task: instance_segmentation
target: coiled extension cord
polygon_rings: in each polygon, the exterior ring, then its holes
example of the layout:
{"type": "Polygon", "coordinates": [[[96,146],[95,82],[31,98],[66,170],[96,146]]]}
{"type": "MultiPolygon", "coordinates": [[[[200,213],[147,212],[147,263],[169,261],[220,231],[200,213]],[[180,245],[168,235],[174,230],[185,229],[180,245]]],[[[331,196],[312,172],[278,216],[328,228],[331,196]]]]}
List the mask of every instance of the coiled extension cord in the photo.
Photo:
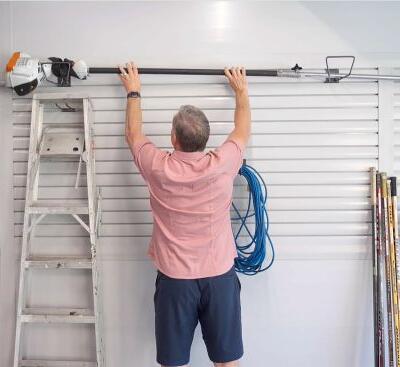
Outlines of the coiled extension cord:
{"type": "Polygon", "coordinates": [[[269,220],[267,210],[267,200],[268,194],[265,182],[261,176],[255,169],[244,162],[239,171],[239,175],[243,176],[247,182],[249,190],[248,205],[245,213],[243,216],[232,201],[232,206],[237,216],[230,219],[234,222],[240,222],[239,228],[234,235],[238,256],[235,260],[235,267],[236,271],[247,275],[254,275],[270,268],[274,262],[275,254],[273,243],[268,232],[269,230],[269,220]],[[250,242],[242,244],[239,243],[239,236],[244,229],[250,238],[250,242]],[[247,223],[248,219],[254,217],[254,234],[248,227],[247,223]],[[267,256],[267,242],[270,249],[270,257],[266,265],[263,264],[267,256]]]}

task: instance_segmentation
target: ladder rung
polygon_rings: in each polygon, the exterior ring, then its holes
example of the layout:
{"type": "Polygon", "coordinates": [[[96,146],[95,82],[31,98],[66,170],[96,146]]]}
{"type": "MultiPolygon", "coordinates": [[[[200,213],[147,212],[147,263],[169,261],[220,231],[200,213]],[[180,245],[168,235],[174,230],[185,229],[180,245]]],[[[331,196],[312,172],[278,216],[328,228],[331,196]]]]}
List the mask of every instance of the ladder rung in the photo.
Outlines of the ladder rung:
{"type": "Polygon", "coordinates": [[[30,214],[88,214],[88,204],[87,200],[67,200],[61,201],[43,200],[39,200],[33,202],[28,209],[30,214]]]}
{"type": "Polygon", "coordinates": [[[30,323],[95,323],[95,318],[92,310],[88,309],[59,308],[58,308],[25,308],[20,316],[21,318],[21,322],[30,323]]]}
{"type": "Polygon", "coordinates": [[[21,360],[19,364],[20,367],[96,367],[96,362],[86,361],[67,361],[45,360],[21,360]]]}
{"type": "Polygon", "coordinates": [[[53,257],[49,256],[47,257],[33,257],[25,260],[25,268],[35,268],[56,269],[60,268],[73,269],[92,269],[92,263],[90,258],[76,257],[62,257],[64,258],[57,257],[53,257]]]}

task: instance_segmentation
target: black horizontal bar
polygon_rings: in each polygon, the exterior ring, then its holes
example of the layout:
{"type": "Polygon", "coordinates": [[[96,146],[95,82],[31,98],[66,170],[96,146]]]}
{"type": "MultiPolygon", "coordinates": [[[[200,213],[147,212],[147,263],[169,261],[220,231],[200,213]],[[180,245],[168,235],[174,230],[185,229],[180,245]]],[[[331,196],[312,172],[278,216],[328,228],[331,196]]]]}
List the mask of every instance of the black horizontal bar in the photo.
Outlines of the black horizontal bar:
{"type": "MultiPolygon", "coordinates": [[[[224,75],[224,69],[195,69],[173,68],[138,68],[139,74],[162,74],[185,75],[224,75]]],[[[254,70],[248,69],[250,70],[246,70],[246,76],[269,76],[274,77],[278,76],[278,71],[274,70],[258,69],[254,70]]],[[[120,72],[119,68],[101,67],[89,67],[89,74],[119,74],[120,72]]]]}

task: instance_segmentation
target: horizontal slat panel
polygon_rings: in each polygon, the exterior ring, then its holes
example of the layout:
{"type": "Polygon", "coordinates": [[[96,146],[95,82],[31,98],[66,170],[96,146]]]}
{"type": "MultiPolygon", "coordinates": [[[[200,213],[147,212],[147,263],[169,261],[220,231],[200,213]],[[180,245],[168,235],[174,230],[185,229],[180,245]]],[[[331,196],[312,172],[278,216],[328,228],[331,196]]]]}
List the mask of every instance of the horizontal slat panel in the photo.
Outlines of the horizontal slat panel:
{"type": "MultiPolygon", "coordinates": [[[[326,84],[309,80],[261,78],[249,78],[249,88],[252,108],[253,134],[245,155],[249,163],[262,173],[268,184],[271,233],[276,242],[278,259],[298,257],[313,258],[325,252],[327,258],[338,252],[354,258],[369,256],[365,246],[369,247],[369,166],[377,166],[378,90],[376,82],[357,82],[346,80],[337,84],[326,84]]],[[[75,86],[71,91],[91,94],[94,108],[97,181],[102,188],[103,202],[103,223],[100,240],[106,243],[106,256],[125,259],[125,250],[129,259],[148,259],[146,253],[152,222],[147,190],[132,161],[132,157],[124,138],[125,93],[117,76],[93,76],[87,81],[72,81],[75,86]],[[121,247],[120,255],[114,253],[109,241],[121,247]]],[[[214,148],[223,142],[233,126],[234,99],[224,77],[143,76],[142,83],[144,129],[157,146],[171,151],[170,134],[172,116],[181,104],[193,104],[203,109],[211,122],[210,148],[214,148]]],[[[20,235],[25,194],[26,168],[31,105],[30,96],[22,97],[14,96],[14,167],[16,235],[20,235]]],[[[63,187],[75,184],[76,165],[62,162],[59,167],[51,169],[49,164],[45,163],[41,166],[43,174],[40,180],[39,197],[51,199],[66,195],[77,199],[86,197],[86,188],[70,189],[63,187]]],[[[57,216],[45,219],[38,227],[38,240],[50,241],[55,238],[68,241],[68,235],[77,240],[86,237],[85,231],[71,218],[57,216]]],[[[45,112],[45,122],[82,122],[82,113],[45,112]]],[[[242,187],[235,188],[235,200],[241,210],[245,208],[247,191],[242,187]]],[[[56,87],[45,87],[38,90],[60,92],[56,87]]],[[[78,182],[84,187],[84,173],[78,182]]],[[[241,186],[243,180],[239,179],[235,182],[241,186]]]]}
{"type": "MultiPolygon", "coordinates": [[[[271,236],[293,235],[310,236],[324,235],[328,236],[347,235],[357,236],[358,235],[368,235],[370,230],[368,223],[340,223],[340,233],[337,232],[337,223],[291,223],[290,225],[275,223],[270,230],[271,236]]],[[[152,224],[103,224],[100,230],[100,235],[105,237],[110,236],[151,236],[152,230],[152,224]]],[[[77,224],[66,224],[64,225],[38,225],[35,232],[36,236],[82,236],[85,230],[77,224]]],[[[14,234],[18,237],[22,236],[22,225],[16,224],[14,234]]],[[[238,226],[233,224],[233,231],[238,226]]],[[[252,223],[247,226],[252,230],[252,223]]]]}
{"type": "MultiPolygon", "coordinates": [[[[50,112],[46,112],[43,117],[44,123],[83,123],[83,115],[81,111],[77,112],[60,113],[60,111],[50,112]]],[[[14,122],[14,127],[18,127],[21,125],[30,125],[30,121],[31,115],[30,111],[26,112],[13,112],[14,122]]]]}
{"type": "MultiPolygon", "coordinates": [[[[352,171],[346,172],[269,172],[263,177],[266,181],[267,185],[277,185],[298,184],[302,185],[335,184],[362,184],[364,185],[369,183],[369,172],[366,170],[356,172],[352,171]]],[[[98,173],[96,178],[98,186],[115,186],[138,185],[144,185],[145,183],[142,177],[137,173],[131,173],[115,174],[111,175],[98,173]]],[[[41,185],[52,186],[71,186],[75,184],[76,172],[69,174],[48,174],[42,175],[40,181],[41,185]]],[[[25,186],[26,182],[26,174],[14,174],[14,186],[25,186]]],[[[81,185],[84,184],[82,175],[81,177],[81,185]]]]}
{"type": "MultiPolygon", "coordinates": [[[[340,109],[330,108],[311,108],[303,109],[299,108],[285,109],[253,109],[251,115],[253,121],[298,121],[333,120],[376,120],[378,117],[377,108],[344,108],[340,109]]],[[[122,122],[126,119],[124,111],[94,111],[94,118],[96,122],[122,122]]],[[[151,121],[156,122],[171,121],[178,105],[174,110],[166,111],[155,111],[143,110],[143,121],[151,121]]],[[[204,110],[207,116],[210,121],[233,121],[234,110],[204,110]]]]}
{"type": "MultiPolygon", "coordinates": [[[[327,95],[323,96],[315,95],[310,96],[250,96],[250,104],[253,109],[300,108],[311,108],[316,106],[320,108],[373,107],[377,107],[377,95],[337,95],[333,96],[327,95]]],[[[193,96],[187,97],[166,97],[162,98],[150,97],[146,97],[142,98],[141,103],[142,109],[147,110],[161,109],[166,110],[174,109],[178,106],[187,104],[191,104],[203,109],[234,109],[235,105],[235,98],[232,96],[223,96],[215,97],[205,96],[201,97],[193,96]]],[[[126,96],[118,98],[92,98],[93,109],[97,111],[120,111],[125,109],[126,105],[126,96]]],[[[20,99],[14,101],[13,106],[14,111],[31,111],[31,100],[20,99]]]]}
{"type": "MultiPolygon", "coordinates": [[[[340,185],[342,186],[315,185],[311,186],[307,185],[287,185],[283,186],[272,186],[268,188],[268,196],[271,197],[358,197],[366,197],[369,193],[369,186],[354,185],[352,186],[340,185]]],[[[149,198],[149,192],[146,186],[119,186],[115,187],[102,187],[101,194],[104,199],[123,198],[149,198]]],[[[76,189],[72,187],[40,187],[39,192],[39,199],[55,199],[61,197],[68,197],[76,199],[87,197],[87,191],[86,187],[79,187],[76,189]]],[[[236,186],[234,192],[234,197],[247,198],[248,194],[244,179],[240,184],[240,186],[236,186]]],[[[25,187],[14,188],[14,199],[25,199],[25,187]]]]}
{"type": "MultiPolygon", "coordinates": [[[[370,206],[368,198],[324,198],[322,201],[321,198],[269,198],[268,207],[271,210],[350,210],[364,210],[369,209],[370,206]]],[[[104,199],[102,202],[102,206],[104,210],[115,211],[150,210],[149,200],[145,199],[104,199]]],[[[20,199],[14,199],[14,209],[17,211],[24,211],[24,200],[20,199]]]]}
{"type": "MultiPolygon", "coordinates": [[[[371,215],[369,210],[327,210],[303,211],[269,210],[269,219],[271,224],[276,223],[330,223],[363,222],[370,222],[371,215]]],[[[106,224],[121,223],[125,224],[134,223],[152,223],[153,218],[151,211],[132,211],[128,212],[110,211],[104,211],[102,214],[102,222],[106,224]]],[[[46,218],[41,222],[44,224],[54,224],[77,223],[71,216],[51,216],[46,218]]],[[[14,224],[23,224],[23,212],[14,212],[14,224]]],[[[236,217],[236,213],[231,210],[232,217],[236,217]]],[[[250,218],[250,223],[254,222],[254,218],[250,218]]]]}
{"type": "MultiPolygon", "coordinates": [[[[276,146],[280,147],[285,146],[325,146],[368,145],[376,145],[378,140],[376,134],[359,133],[361,134],[275,134],[271,135],[267,134],[260,134],[252,136],[249,141],[249,146],[276,146]]],[[[126,145],[125,136],[116,136],[106,137],[100,136],[95,138],[96,147],[100,148],[125,147],[126,145]]],[[[170,136],[154,136],[150,139],[159,147],[170,147],[170,136]]],[[[226,139],[226,135],[212,135],[209,140],[209,146],[214,147],[220,145],[226,139]]]]}
{"type": "MultiPolygon", "coordinates": [[[[249,159],[247,163],[256,167],[261,172],[312,172],[324,170],[325,172],[340,171],[368,170],[369,167],[376,165],[376,160],[372,159],[337,160],[329,160],[329,166],[325,160],[273,160],[269,161],[265,160],[255,161],[249,159]]],[[[133,173],[138,171],[133,162],[127,161],[117,161],[113,162],[96,162],[96,171],[99,173],[115,174],[122,173],[133,173]]],[[[49,163],[42,163],[40,168],[42,173],[50,173],[54,174],[63,173],[75,173],[77,169],[76,164],[64,162],[56,166],[49,163]]],[[[14,165],[14,173],[19,174],[26,172],[27,163],[23,162],[16,162],[14,165]]],[[[268,179],[267,174],[264,178],[268,179]]]]}
{"type": "MultiPolygon", "coordinates": [[[[359,133],[355,134],[275,134],[271,135],[267,134],[259,134],[251,137],[249,143],[249,147],[264,146],[262,147],[305,146],[353,146],[357,145],[366,146],[375,146],[378,142],[378,138],[376,134],[359,133]]],[[[97,148],[113,148],[126,147],[126,143],[125,136],[98,136],[94,139],[97,148]]],[[[171,151],[170,136],[148,136],[158,147],[171,151]]],[[[29,145],[29,139],[26,137],[18,137],[14,139],[14,149],[27,149],[29,145]]],[[[212,135],[209,140],[209,147],[211,148],[221,145],[225,140],[227,135],[212,135]]]]}
{"type": "MultiPolygon", "coordinates": [[[[258,83],[249,82],[249,95],[279,96],[284,95],[338,95],[343,94],[347,95],[374,94],[378,94],[378,87],[376,82],[363,82],[335,83],[328,84],[320,83],[300,83],[296,82],[288,83],[267,83],[262,81],[258,83]]],[[[147,84],[142,82],[142,89],[141,94],[145,97],[194,96],[231,96],[232,93],[227,83],[204,83],[154,84],[147,84]]],[[[76,86],[72,90],[77,93],[88,93],[92,98],[125,97],[126,94],[118,79],[114,78],[115,85],[108,85],[101,88],[96,86],[92,86],[86,81],[84,85],[76,86]]],[[[43,88],[47,92],[58,92],[61,90],[57,87],[47,87],[43,88]]],[[[30,99],[29,96],[25,96],[21,98],[30,99]]]]}
{"type": "MultiPolygon", "coordinates": [[[[252,124],[252,134],[264,133],[273,134],[330,133],[336,134],[341,133],[377,133],[378,129],[377,121],[372,120],[361,121],[317,121],[313,122],[305,121],[282,121],[278,122],[268,121],[257,121],[252,124]]],[[[94,126],[95,135],[104,135],[108,136],[119,135],[124,135],[125,123],[117,122],[119,123],[99,123],[94,126]]],[[[152,135],[170,135],[171,129],[171,122],[160,122],[158,123],[146,122],[143,126],[144,133],[152,135]]],[[[211,122],[210,127],[212,134],[228,134],[233,128],[232,122],[211,122]]],[[[27,123],[15,125],[13,132],[14,137],[28,137],[30,134],[30,122],[25,122],[27,123]]]]}
{"type": "MultiPolygon", "coordinates": [[[[253,109],[251,115],[253,122],[260,121],[326,121],[337,120],[341,121],[354,120],[377,120],[378,116],[377,108],[371,107],[366,108],[318,108],[264,109],[253,109]]],[[[175,106],[173,110],[143,110],[143,120],[145,123],[150,122],[171,122],[173,117],[179,106],[175,106]]],[[[123,123],[125,120],[125,111],[94,111],[94,121],[97,123],[112,123],[116,122],[123,123]]],[[[219,122],[233,122],[234,114],[234,109],[217,109],[213,110],[209,109],[204,111],[210,122],[216,121],[219,122]]],[[[63,122],[82,122],[81,114],[67,113],[59,117],[60,113],[55,111],[50,119],[49,117],[44,121],[63,122]]],[[[15,112],[16,120],[25,123],[28,115],[29,118],[30,112],[15,112]]]]}
{"type": "MultiPolygon", "coordinates": [[[[262,133],[274,134],[325,133],[332,133],[377,132],[378,126],[377,121],[372,120],[358,121],[353,119],[348,121],[281,121],[277,122],[271,121],[255,121],[252,125],[252,134],[262,133]]],[[[105,123],[95,125],[95,135],[123,135],[124,131],[125,123],[115,123],[109,124],[105,123]]],[[[146,122],[143,126],[145,134],[158,135],[170,135],[171,124],[169,122],[151,123],[146,122]]],[[[232,122],[222,122],[212,121],[210,124],[211,134],[226,134],[231,131],[233,127],[232,122]]],[[[26,130],[25,134],[30,134],[26,130]]]]}
{"type": "MultiPolygon", "coordinates": [[[[353,146],[335,147],[328,146],[326,147],[263,147],[255,148],[249,147],[246,149],[245,156],[256,160],[263,159],[278,159],[315,159],[317,156],[319,159],[356,158],[373,158],[377,157],[378,151],[378,146],[365,146],[357,147],[353,146]]],[[[132,161],[133,157],[129,148],[100,148],[95,150],[96,161],[132,161]]],[[[27,161],[28,157],[28,149],[22,149],[14,151],[13,157],[15,162],[20,162],[27,161]]]]}

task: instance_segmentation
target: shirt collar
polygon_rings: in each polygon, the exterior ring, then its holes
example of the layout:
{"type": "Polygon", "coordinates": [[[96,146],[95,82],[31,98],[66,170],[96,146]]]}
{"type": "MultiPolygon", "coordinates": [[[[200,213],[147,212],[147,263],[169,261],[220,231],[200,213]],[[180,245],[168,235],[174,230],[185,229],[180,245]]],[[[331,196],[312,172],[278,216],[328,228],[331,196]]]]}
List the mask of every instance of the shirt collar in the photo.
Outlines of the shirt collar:
{"type": "Polygon", "coordinates": [[[206,153],[203,151],[187,152],[175,150],[171,154],[180,159],[192,159],[194,160],[202,158],[206,153]]]}

